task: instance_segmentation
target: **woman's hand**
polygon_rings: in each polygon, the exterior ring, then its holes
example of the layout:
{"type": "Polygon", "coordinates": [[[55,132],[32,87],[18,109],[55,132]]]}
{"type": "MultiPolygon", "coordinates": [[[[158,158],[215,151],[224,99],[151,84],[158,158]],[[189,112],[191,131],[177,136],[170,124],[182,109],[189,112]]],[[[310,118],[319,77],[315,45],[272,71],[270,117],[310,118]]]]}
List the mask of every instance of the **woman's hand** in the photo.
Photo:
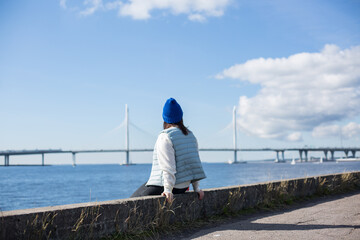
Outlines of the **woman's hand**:
{"type": "Polygon", "coordinates": [[[163,191],[162,196],[165,196],[167,201],[170,202],[174,201],[173,200],[173,193],[169,192],[164,192],[163,191]]]}
{"type": "Polygon", "coordinates": [[[204,197],[204,192],[201,190],[197,192],[199,200],[202,200],[204,197]]]}

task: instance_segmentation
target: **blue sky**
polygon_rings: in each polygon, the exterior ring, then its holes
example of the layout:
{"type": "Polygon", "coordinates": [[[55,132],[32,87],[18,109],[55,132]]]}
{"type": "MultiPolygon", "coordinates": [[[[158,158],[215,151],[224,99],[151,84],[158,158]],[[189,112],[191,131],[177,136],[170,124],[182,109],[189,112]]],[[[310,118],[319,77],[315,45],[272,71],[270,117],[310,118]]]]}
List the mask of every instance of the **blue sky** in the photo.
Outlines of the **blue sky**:
{"type": "MultiPolygon", "coordinates": [[[[184,109],[184,122],[197,135],[200,147],[232,147],[232,130],[227,126],[232,122],[232,106],[238,106],[239,147],[360,146],[360,30],[360,1],[241,1],[219,0],[199,1],[138,0],[128,1],[85,0],[0,1],[0,150],[57,148],[68,149],[96,149],[123,148],[125,144],[124,128],[116,129],[123,121],[125,104],[130,107],[130,121],[141,129],[130,127],[130,148],[152,148],[162,125],[162,107],[167,98],[175,97],[184,109]]],[[[122,155],[83,155],[80,161],[113,163],[124,160],[122,155]]],[[[244,153],[239,157],[246,160],[273,157],[273,153],[244,153]]],[[[202,161],[227,161],[232,155],[203,154],[202,161]]],[[[151,155],[133,156],[133,162],[151,162],[151,155]]],[[[54,162],[68,162],[68,156],[52,156],[54,162]]]]}

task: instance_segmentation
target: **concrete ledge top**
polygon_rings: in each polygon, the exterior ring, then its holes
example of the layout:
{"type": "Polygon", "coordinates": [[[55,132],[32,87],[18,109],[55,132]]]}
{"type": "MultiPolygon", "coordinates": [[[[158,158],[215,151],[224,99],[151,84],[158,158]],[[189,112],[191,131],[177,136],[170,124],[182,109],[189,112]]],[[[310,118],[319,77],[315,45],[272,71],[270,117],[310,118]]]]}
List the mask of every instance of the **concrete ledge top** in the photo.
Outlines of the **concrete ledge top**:
{"type": "Polygon", "coordinates": [[[130,198],[113,200],[103,201],[93,202],[79,203],[62,205],[43,207],[36,208],[24,209],[5,211],[0,212],[0,217],[5,216],[11,216],[29,214],[40,213],[45,212],[60,211],[64,210],[80,208],[87,207],[95,207],[100,205],[104,206],[105,205],[116,205],[131,201],[135,201],[149,199],[164,198],[161,196],[146,196],[142,197],[130,198]]]}

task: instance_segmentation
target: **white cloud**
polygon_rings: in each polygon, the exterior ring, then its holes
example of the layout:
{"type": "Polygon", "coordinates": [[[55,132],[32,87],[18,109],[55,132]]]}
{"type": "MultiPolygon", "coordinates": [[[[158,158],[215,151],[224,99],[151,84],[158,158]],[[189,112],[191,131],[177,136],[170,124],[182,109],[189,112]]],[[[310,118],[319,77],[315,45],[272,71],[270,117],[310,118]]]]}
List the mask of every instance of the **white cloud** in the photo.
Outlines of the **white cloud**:
{"type": "Polygon", "coordinates": [[[198,14],[191,14],[193,15],[189,15],[188,18],[189,20],[194,21],[202,22],[206,21],[206,17],[202,16],[204,15],[198,14]]]}
{"type": "Polygon", "coordinates": [[[349,139],[355,137],[360,137],[360,124],[359,124],[355,122],[351,122],[346,125],[341,127],[342,126],[336,125],[322,125],[314,128],[312,135],[317,138],[338,137],[345,139],[349,139]]]}
{"type": "Polygon", "coordinates": [[[204,21],[208,17],[218,17],[223,15],[226,8],[230,3],[230,0],[129,0],[120,8],[119,13],[122,16],[129,16],[135,19],[147,19],[151,17],[151,11],[157,10],[170,11],[173,15],[184,14],[188,15],[190,20],[199,21],[199,20],[204,21]]]}
{"type": "Polygon", "coordinates": [[[336,137],[341,137],[341,127],[338,125],[323,125],[315,127],[312,133],[312,136],[318,138],[336,137]]]}
{"type": "Polygon", "coordinates": [[[105,5],[105,9],[107,10],[111,10],[118,9],[122,4],[122,2],[120,1],[115,1],[111,2],[107,2],[105,5]]]}
{"type": "Polygon", "coordinates": [[[102,9],[103,9],[103,4],[102,0],[85,0],[84,3],[87,7],[79,13],[81,14],[79,15],[86,16],[91,15],[97,11],[97,10],[102,9]]]}
{"type": "Polygon", "coordinates": [[[301,132],[294,132],[290,134],[289,134],[286,139],[289,141],[300,141],[302,140],[302,136],[301,132]]]}
{"type": "MultiPolygon", "coordinates": [[[[105,11],[110,10],[117,10],[120,17],[121,16],[126,16],[138,20],[142,20],[151,18],[154,11],[169,12],[174,15],[184,14],[187,15],[189,20],[193,21],[204,22],[209,17],[219,17],[223,15],[225,10],[232,0],[121,0],[109,1],[95,0],[85,0],[83,4],[87,7],[79,12],[80,14],[85,16],[94,14],[96,11],[101,10],[105,11]]],[[[60,5],[64,8],[66,8],[66,0],[60,0],[60,5]]]]}
{"type": "Polygon", "coordinates": [[[354,122],[350,122],[350,123],[343,127],[342,128],[342,137],[346,138],[347,139],[355,137],[360,137],[360,124],[358,124],[354,122]]]}
{"type": "MultiPolygon", "coordinates": [[[[251,98],[244,96],[240,97],[239,104],[239,125],[243,131],[260,137],[296,141],[301,140],[301,131],[313,131],[321,136],[319,127],[356,116],[360,115],[360,46],[342,50],[334,45],[326,45],[320,53],[300,53],[284,58],[262,58],[250,60],[242,64],[237,64],[218,74],[216,78],[232,78],[260,85],[261,89],[257,95],[251,98]]],[[[352,127],[348,127],[350,132],[356,131],[352,127]]]]}
{"type": "Polygon", "coordinates": [[[60,6],[65,9],[67,8],[66,1],[67,0],[60,0],[60,6]]]}

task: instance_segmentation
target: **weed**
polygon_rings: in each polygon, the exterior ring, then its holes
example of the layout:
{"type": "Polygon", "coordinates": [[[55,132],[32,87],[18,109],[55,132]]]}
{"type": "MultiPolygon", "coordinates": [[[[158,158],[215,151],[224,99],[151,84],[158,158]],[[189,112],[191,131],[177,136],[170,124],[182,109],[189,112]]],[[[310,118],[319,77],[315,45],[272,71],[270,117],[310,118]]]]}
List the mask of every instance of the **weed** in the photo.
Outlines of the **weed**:
{"type": "Polygon", "coordinates": [[[101,216],[101,215],[100,211],[101,207],[99,204],[93,207],[87,207],[82,209],[79,217],[76,221],[71,230],[73,233],[73,237],[80,236],[83,234],[83,230],[87,232],[87,238],[93,238],[94,227],[95,227],[99,217],[101,216]]]}
{"type": "Polygon", "coordinates": [[[244,194],[241,192],[241,188],[240,187],[233,191],[229,191],[228,199],[226,204],[223,208],[222,213],[227,216],[229,216],[234,215],[236,211],[242,207],[238,205],[242,205],[243,201],[243,196],[244,196],[246,192],[244,189],[244,194]]]}
{"type": "Polygon", "coordinates": [[[43,213],[41,217],[37,213],[35,216],[33,220],[31,221],[27,221],[27,226],[24,230],[22,234],[31,236],[31,238],[37,239],[41,239],[45,238],[46,239],[50,239],[51,236],[53,231],[52,230],[55,217],[58,215],[56,212],[50,212],[46,213],[43,213]]]}

